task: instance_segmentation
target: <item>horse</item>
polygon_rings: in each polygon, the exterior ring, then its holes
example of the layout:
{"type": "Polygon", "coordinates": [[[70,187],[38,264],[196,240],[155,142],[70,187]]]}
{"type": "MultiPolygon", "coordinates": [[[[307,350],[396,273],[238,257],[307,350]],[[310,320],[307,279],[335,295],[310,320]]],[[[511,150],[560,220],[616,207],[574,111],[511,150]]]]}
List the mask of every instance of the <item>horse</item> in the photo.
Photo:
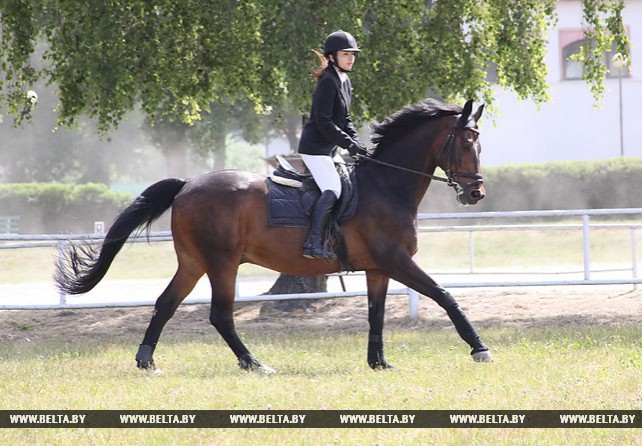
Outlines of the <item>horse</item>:
{"type": "MultiPolygon", "coordinates": [[[[241,368],[248,371],[274,371],[252,355],[237,333],[233,316],[237,273],[240,264],[249,263],[291,275],[323,275],[342,271],[338,260],[309,259],[302,256],[307,228],[274,228],[268,225],[267,176],[236,170],[221,170],[186,179],[166,178],[150,186],[117,216],[100,247],[80,244],[70,245],[56,264],[55,279],[60,290],[69,294],[83,294],[94,288],[105,275],[118,252],[133,232],[149,231],[152,223],[171,208],[171,229],[178,265],[177,271],[167,287],[157,299],[152,317],[135,357],[138,368],[156,370],[153,356],[163,328],[203,275],[208,276],[212,292],[209,320],[233,352],[241,368]]],[[[481,148],[478,125],[484,105],[472,113],[473,101],[469,100],[462,106],[428,99],[404,107],[372,127],[372,147],[367,157],[355,161],[354,166],[359,192],[357,209],[353,217],[343,225],[342,230],[350,264],[356,271],[365,271],[367,287],[369,333],[367,348],[367,363],[374,370],[393,368],[384,355],[383,329],[386,297],[390,278],[432,299],[445,310],[460,337],[468,344],[475,362],[493,361],[490,351],[454,298],[417,265],[413,259],[418,247],[417,222],[418,207],[432,180],[444,181],[455,189],[457,201],[465,205],[473,205],[483,198],[485,194],[479,159],[481,148]],[[438,165],[446,173],[447,179],[433,175],[438,165]]]]}

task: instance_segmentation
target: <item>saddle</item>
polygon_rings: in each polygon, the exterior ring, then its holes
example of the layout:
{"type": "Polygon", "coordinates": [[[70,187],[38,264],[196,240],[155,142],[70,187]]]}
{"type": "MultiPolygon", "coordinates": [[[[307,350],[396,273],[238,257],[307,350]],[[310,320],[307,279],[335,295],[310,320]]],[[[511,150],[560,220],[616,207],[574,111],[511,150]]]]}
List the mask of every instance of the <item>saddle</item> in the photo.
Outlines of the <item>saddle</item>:
{"type": "MultiPolygon", "coordinates": [[[[312,176],[309,172],[302,173],[298,171],[284,158],[276,155],[276,168],[268,180],[268,217],[270,227],[290,227],[309,228],[312,210],[321,193],[312,176]]],[[[358,197],[355,172],[342,163],[335,163],[342,182],[342,192],[327,228],[325,236],[326,249],[335,252],[344,270],[354,271],[347,261],[347,254],[341,226],[351,219],[356,212],[358,197]]]]}

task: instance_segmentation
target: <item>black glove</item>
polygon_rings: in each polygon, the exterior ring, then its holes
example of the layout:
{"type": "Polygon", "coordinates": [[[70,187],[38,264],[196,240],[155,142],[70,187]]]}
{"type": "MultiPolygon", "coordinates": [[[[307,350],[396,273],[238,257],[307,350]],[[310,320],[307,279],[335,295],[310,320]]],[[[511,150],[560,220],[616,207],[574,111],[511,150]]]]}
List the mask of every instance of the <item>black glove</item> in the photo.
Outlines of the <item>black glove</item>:
{"type": "Polygon", "coordinates": [[[366,147],[360,142],[359,141],[355,141],[349,146],[348,151],[350,155],[354,158],[362,158],[367,156],[368,155],[368,151],[366,147]]]}

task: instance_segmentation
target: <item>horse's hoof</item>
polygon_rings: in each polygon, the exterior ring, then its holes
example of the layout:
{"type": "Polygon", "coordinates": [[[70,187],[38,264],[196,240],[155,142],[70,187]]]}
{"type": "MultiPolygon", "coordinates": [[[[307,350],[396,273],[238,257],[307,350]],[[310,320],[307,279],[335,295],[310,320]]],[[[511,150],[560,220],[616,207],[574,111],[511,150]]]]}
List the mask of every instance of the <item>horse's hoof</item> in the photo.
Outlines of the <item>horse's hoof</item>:
{"type": "Polygon", "coordinates": [[[141,344],[135,358],[137,363],[137,367],[141,369],[153,371],[157,369],[156,368],[153,358],[153,354],[154,348],[148,345],[143,345],[141,344]]]}
{"type": "Polygon", "coordinates": [[[244,370],[250,372],[254,372],[254,371],[266,374],[272,374],[276,372],[275,370],[270,367],[264,365],[250,354],[249,353],[239,357],[238,361],[238,365],[244,370]]]}
{"type": "Polygon", "coordinates": [[[391,370],[396,370],[396,368],[390,364],[386,362],[382,363],[379,362],[375,363],[369,363],[369,365],[374,371],[391,370]]]}
{"type": "Polygon", "coordinates": [[[256,365],[254,364],[248,367],[241,366],[241,368],[249,373],[249,372],[263,374],[268,375],[277,373],[276,372],[276,370],[268,366],[266,366],[262,364],[256,365]]]}
{"type": "Polygon", "coordinates": [[[137,367],[140,369],[144,370],[155,371],[156,367],[154,362],[152,359],[151,361],[137,360],[137,367]]]}
{"type": "Polygon", "coordinates": [[[475,362],[482,363],[489,363],[494,361],[492,354],[488,351],[482,351],[480,352],[472,353],[472,357],[475,362]]]}

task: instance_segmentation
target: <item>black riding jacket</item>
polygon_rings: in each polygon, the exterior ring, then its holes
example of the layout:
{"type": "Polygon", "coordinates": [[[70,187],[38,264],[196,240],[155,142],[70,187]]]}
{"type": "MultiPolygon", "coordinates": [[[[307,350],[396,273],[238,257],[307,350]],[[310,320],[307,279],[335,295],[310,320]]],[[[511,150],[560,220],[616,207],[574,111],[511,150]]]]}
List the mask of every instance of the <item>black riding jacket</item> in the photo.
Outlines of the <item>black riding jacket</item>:
{"type": "Polygon", "coordinates": [[[347,149],[354,143],[360,141],[349,115],[349,110],[351,103],[351,82],[348,77],[343,83],[334,67],[330,66],[319,80],[313,92],[311,112],[303,128],[298,148],[298,153],[313,155],[330,155],[335,146],[347,149]]]}

